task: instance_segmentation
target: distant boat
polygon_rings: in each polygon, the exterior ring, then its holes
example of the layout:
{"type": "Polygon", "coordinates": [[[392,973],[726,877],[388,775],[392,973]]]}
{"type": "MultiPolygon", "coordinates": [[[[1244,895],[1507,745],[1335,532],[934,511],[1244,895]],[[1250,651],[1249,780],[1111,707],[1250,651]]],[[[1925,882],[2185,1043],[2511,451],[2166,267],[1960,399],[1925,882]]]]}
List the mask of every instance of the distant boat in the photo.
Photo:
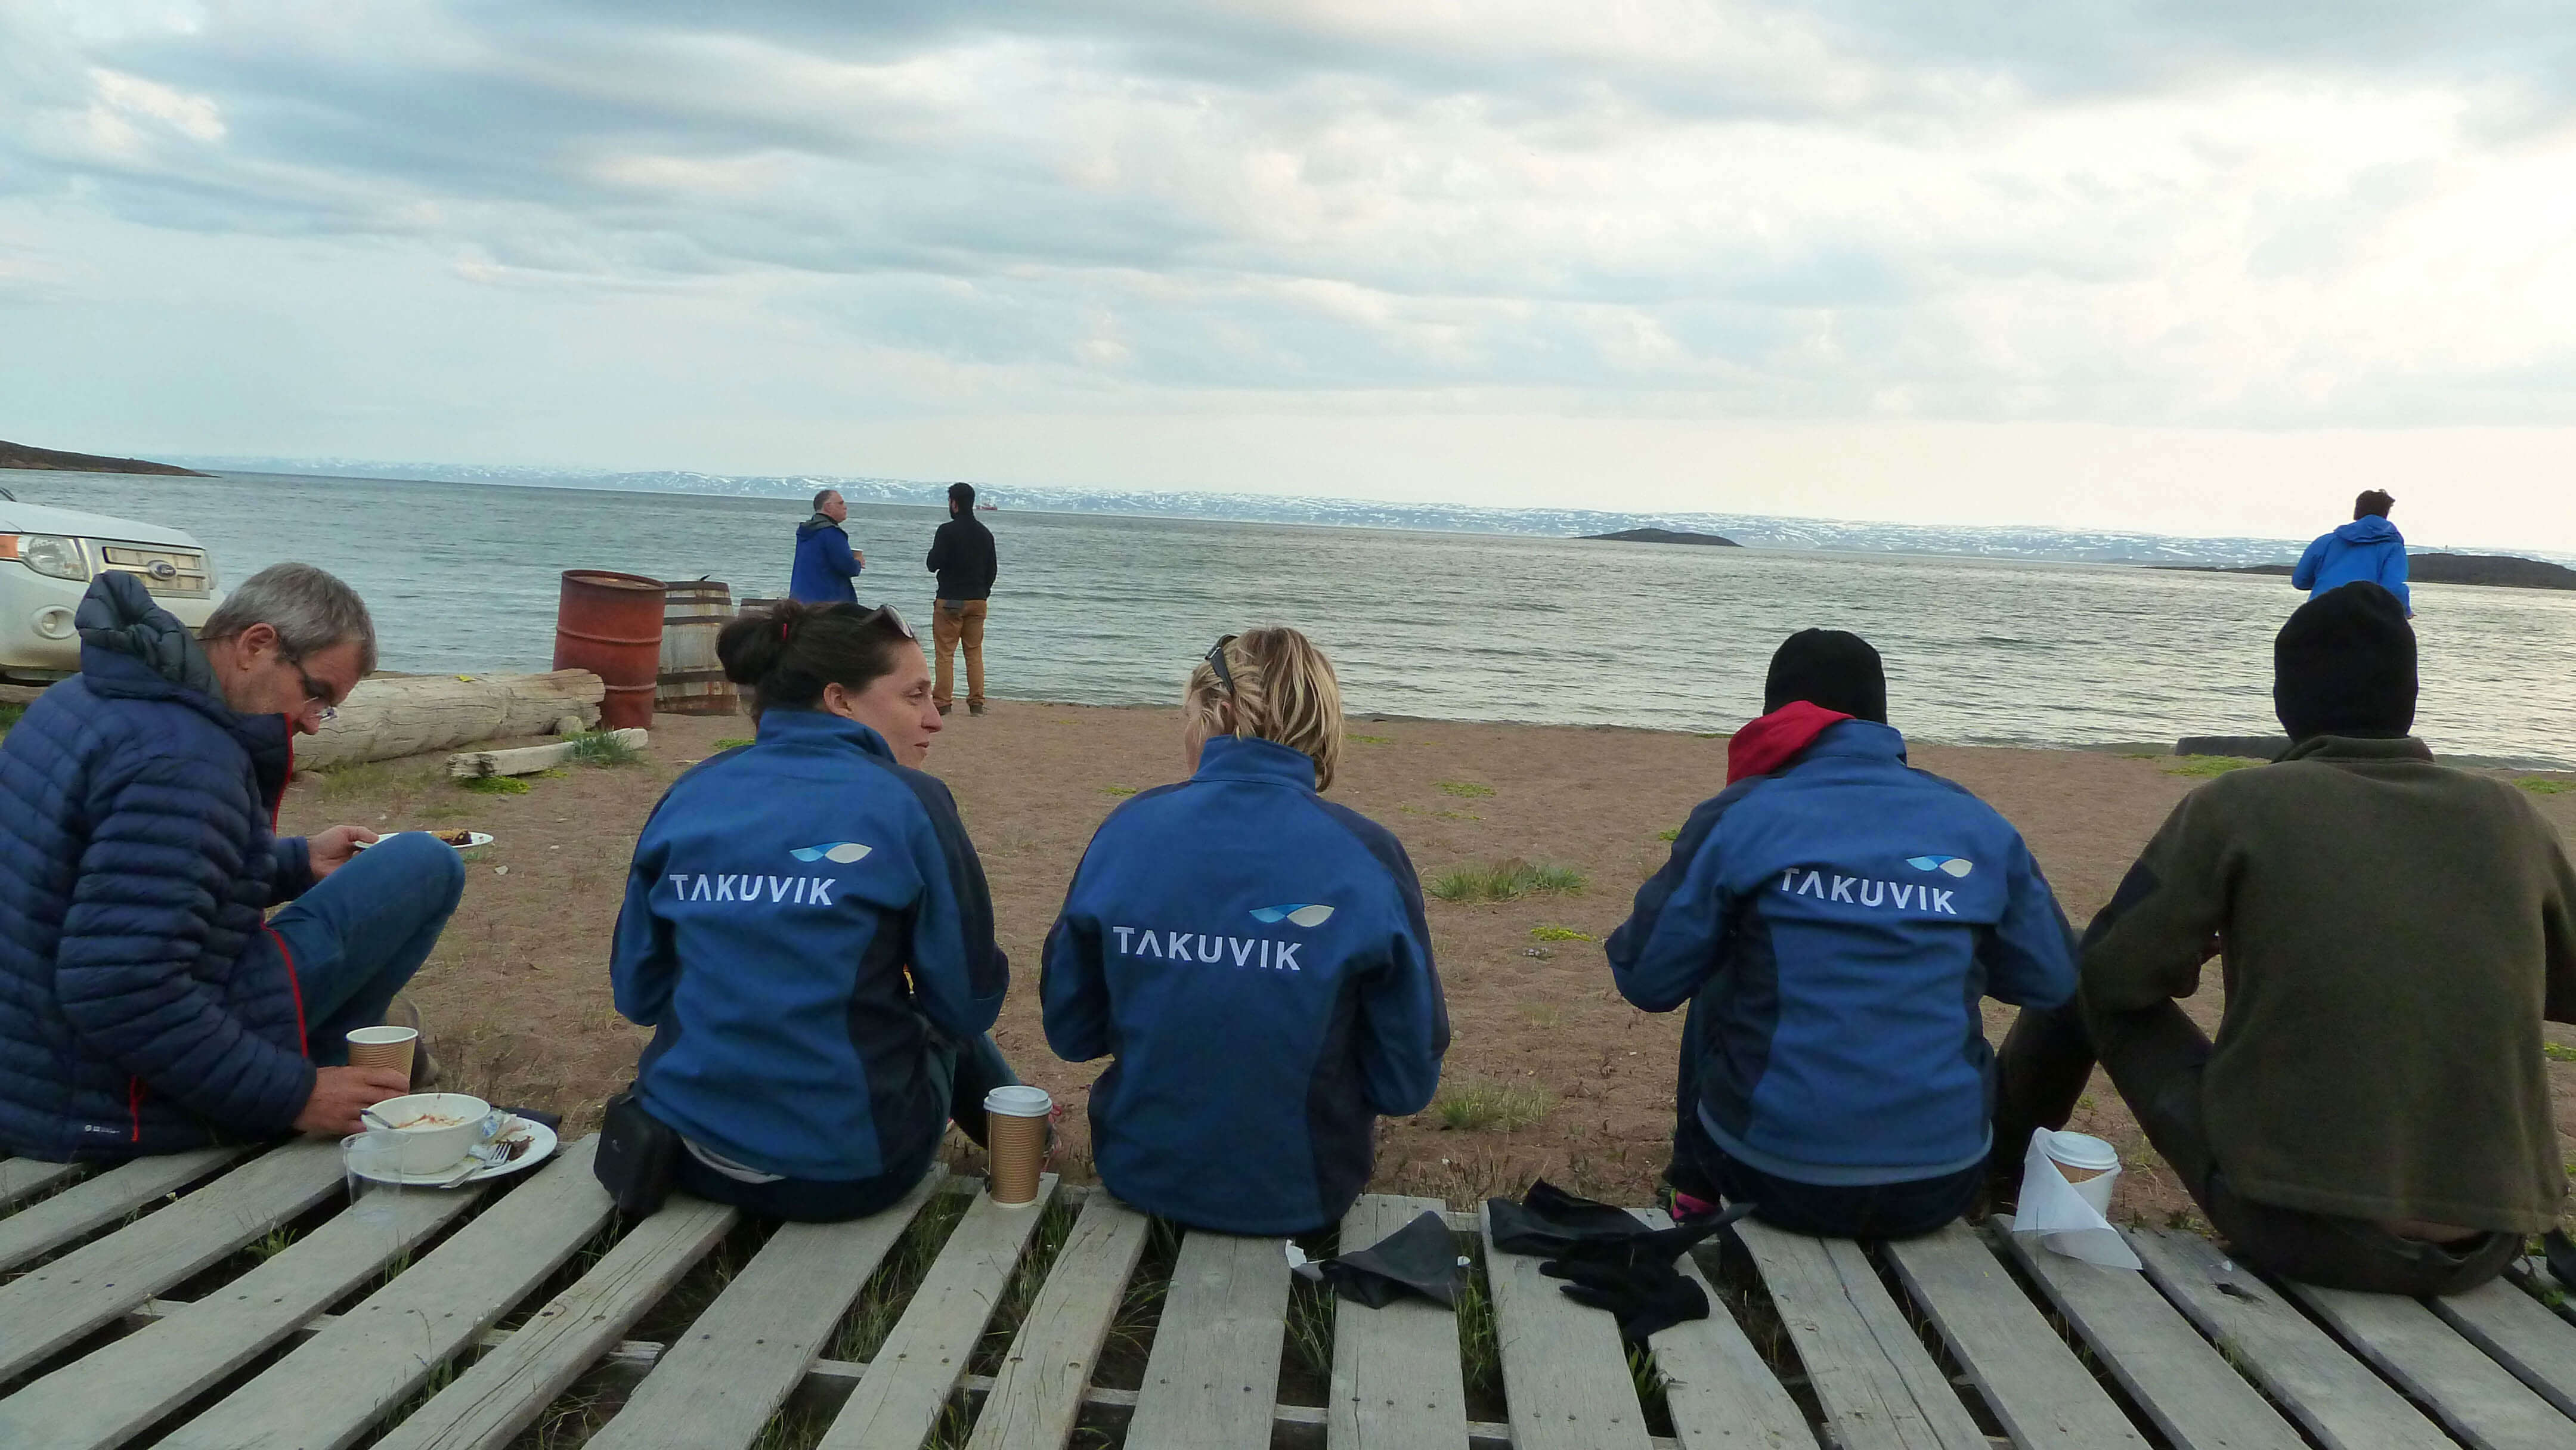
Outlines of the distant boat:
{"type": "Polygon", "coordinates": [[[976,505],[976,510],[986,512],[999,511],[998,505],[990,503],[983,503],[976,505]]]}

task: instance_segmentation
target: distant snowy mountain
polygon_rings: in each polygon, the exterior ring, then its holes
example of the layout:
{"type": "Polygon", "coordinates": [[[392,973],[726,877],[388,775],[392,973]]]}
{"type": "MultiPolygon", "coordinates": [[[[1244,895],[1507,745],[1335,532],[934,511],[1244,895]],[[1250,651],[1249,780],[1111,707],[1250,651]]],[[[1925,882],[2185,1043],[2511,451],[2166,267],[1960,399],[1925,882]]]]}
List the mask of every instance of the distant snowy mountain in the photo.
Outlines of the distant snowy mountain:
{"type": "MultiPolygon", "coordinates": [[[[2052,561],[2237,566],[2294,559],[2307,540],[2187,537],[2020,526],[1937,526],[1715,513],[1641,513],[1552,508],[1500,508],[1233,493],[1194,493],[977,484],[979,500],[1012,510],[1308,525],[1574,537],[1647,526],[1724,535],[1748,546],[1786,549],[1937,554],[2052,561]]],[[[732,476],[685,472],[580,473],[546,469],[304,458],[188,457],[176,461],[208,471],[287,473],[338,477],[755,497],[799,497],[831,486],[851,502],[941,506],[947,482],[832,476],[732,476]]],[[[2576,563],[2576,556],[2548,555],[2520,548],[2488,551],[2576,563]]]]}

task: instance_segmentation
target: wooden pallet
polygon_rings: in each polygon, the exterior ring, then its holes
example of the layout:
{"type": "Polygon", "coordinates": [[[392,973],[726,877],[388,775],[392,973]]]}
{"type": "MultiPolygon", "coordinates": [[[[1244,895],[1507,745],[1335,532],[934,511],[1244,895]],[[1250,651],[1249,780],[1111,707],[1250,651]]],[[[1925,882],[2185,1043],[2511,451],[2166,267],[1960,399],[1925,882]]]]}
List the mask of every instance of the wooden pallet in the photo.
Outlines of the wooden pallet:
{"type": "Polygon", "coordinates": [[[2245,1450],[2576,1447],[2576,1324],[2538,1270],[2433,1304],[2266,1282],[2191,1235],[2135,1232],[2144,1274],[2095,1268],[1965,1224],[1916,1241],[1877,1245],[1809,1240],[1751,1224],[1683,1269],[1710,1286],[1717,1313],[1655,1335],[1649,1365],[1634,1364],[1608,1316],[1566,1300],[1530,1259],[1495,1250],[1483,1219],[1427,1200],[1364,1196],[1340,1227],[1345,1243],[1372,1242],[1428,1210],[1480,1258],[1476,1320],[1418,1300],[1374,1310],[1294,1290],[1280,1241],[1157,1230],[1110,1195],[1045,1181],[1037,1205],[996,1207],[976,1182],[934,1174],[890,1211],[852,1224],[779,1226],[716,1287],[702,1267],[743,1227],[733,1210],[681,1197],[641,1223],[619,1222],[590,1173],[593,1139],[532,1172],[473,1189],[403,1194],[390,1218],[346,1214],[332,1144],[172,1156],[93,1172],[0,1160],[0,1404],[0,1447],[105,1447],[456,1450],[540,1443],[534,1428],[573,1391],[612,1408],[585,1443],[603,1450],[739,1450],[755,1443],[846,1450],[1057,1450],[1075,1438],[1144,1450],[1741,1450],[1994,1450],[1994,1446],[2245,1450]],[[907,1241],[909,1289],[867,1363],[831,1358],[837,1329],[877,1272],[907,1241]],[[683,1289],[700,1308],[657,1341],[629,1332],[683,1289]],[[1014,1279],[1024,1281],[1006,1352],[976,1364],[1014,1279]],[[1329,1372],[1284,1402],[1283,1364],[1314,1363],[1329,1319],[1329,1372]],[[1145,1265],[1164,1287],[1147,1343],[1120,1322],[1144,1304],[1145,1265]],[[1134,1388],[1097,1382],[1115,1333],[1134,1388]]]}

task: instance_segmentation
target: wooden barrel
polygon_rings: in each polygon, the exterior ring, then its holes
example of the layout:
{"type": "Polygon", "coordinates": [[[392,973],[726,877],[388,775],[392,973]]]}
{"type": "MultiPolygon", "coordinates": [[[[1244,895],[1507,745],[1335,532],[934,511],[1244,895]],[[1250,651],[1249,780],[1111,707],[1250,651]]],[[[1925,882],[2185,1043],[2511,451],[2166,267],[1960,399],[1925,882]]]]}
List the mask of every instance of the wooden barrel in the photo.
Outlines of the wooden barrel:
{"type": "Polygon", "coordinates": [[[754,615],[764,613],[782,601],[774,598],[756,598],[746,597],[739,602],[739,615],[754,615]]]}
{"type": "Polygon", "coordinates": [[[665,587],[659,580],[609,571],[573,570],[562,573],[554,669],[584,668],[600,676],[606,687],[599,728],[649,727],[658,683],[665,587]]]}
{"type": "Polygon", "coordinates": [[[718,634],[735,617],[727,582],[701,581],[666,581],[656,709],[666,714],[729,715],[737,713],[736,690],[719,663],[716,647],[718,634]]]}

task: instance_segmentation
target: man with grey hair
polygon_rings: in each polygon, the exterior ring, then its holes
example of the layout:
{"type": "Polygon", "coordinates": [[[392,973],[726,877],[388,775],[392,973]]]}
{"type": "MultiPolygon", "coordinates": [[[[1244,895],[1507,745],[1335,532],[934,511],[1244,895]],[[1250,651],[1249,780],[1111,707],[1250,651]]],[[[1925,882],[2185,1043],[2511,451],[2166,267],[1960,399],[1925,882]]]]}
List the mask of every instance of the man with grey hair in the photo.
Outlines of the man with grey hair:
{"type": "Polygon", "coordinates": [[[338,1135],[358,1130],[360,1110],[410,1089],[401,1073],[347,1066],[347,1031],[381,1021],[391,999],[427,957],[461,893],[464,872],[453,850],[426,834],[386,837],[346,824],[303,838],[276,838],[272,824],[292,767],[292,736],[315,731],[375,663],[375,631],[363,602],[341,581],[311,565],[281,564],[248,578],[207,621],[200,644],[130,573],[101,574],[78,608],[82,673],[45,691],[0,745],[0,996],[0,1151],[56,1161],[164,1153],[297,1131],[338,1135]]]}
{"type": "Polygon", "coordinates": [[[848,515],[845,501],[837,490],[826,488],[814,494],[812,516],[798,527],[789,597],[806,603],[856,602],[855,577],[864,569],[863,554],[852,546],[844,527],[848,515]]]}

